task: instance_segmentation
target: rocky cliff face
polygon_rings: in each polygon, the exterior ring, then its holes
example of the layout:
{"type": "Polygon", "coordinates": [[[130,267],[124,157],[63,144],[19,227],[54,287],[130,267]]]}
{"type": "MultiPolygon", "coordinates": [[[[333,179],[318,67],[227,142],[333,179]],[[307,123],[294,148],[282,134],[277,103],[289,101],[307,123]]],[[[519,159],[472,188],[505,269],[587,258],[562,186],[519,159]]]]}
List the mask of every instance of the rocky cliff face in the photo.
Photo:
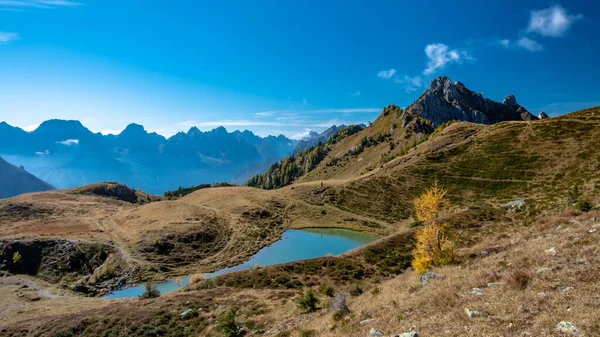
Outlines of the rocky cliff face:
{"type": "Polygon", "coordinates": [[[408,112],[414,115],[420,116],[431,121],[434,127],[451,120],[465,121],[483,124],[493,124],[498,122],[515,120],[532,120],[539,119],[527,111],[523,106],[519,105],[514,95],[510,94],[501,103],[485,98],[481,94],[470,90],[463,84],[457,81],[453,83],[447,76],[442,76],[432,81],[429,89],[424,92],[420,98],[407,109],[408,112]]]}

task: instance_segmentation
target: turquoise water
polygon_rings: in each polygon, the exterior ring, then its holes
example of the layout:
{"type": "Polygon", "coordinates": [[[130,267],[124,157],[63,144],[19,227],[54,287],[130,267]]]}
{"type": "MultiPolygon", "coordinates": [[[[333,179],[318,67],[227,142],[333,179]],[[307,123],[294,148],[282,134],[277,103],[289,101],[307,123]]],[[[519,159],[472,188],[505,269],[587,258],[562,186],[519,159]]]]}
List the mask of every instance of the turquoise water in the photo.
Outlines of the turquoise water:
{"type": "MultiPolygon", "coordinates": [[[[330,254],[336,256],[376,240],[380,237],[372,234],[341,229],[323,228],[314,228],[316,229],[288,230],[282,234],[282,239],[262,249],[247,262],[233,267],[222,269],[213,273],[203,274],[208,278],[235,271],[252,268],[257,264],[261,266],[267,266],[320,257],[330,254]]],[[[179,283],[174,278],[156,284],[161,294],[176,290],[189,284],[190,275],[179,277],[179,283]]],[[[144,284],[117,291],[104,297],[111,299],[136,297],[141,295],[145,290],[144,284]]]]}

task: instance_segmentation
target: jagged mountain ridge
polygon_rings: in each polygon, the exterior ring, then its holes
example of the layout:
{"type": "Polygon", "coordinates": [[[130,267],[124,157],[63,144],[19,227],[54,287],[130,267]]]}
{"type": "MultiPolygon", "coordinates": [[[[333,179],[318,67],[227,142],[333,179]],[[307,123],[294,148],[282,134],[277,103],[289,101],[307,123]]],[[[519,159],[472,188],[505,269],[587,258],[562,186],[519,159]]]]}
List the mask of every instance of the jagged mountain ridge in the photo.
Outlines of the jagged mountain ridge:
{"type": "Polygon", "coordinates": [[[27,132],[4,122],[0,123],[0,153],[11,162],[26,167],[37,176],[60,188],[68,188],[103,181],[117,180],[152,193],[161,194],[168,189],[218,181],[241,182],[260,171],[255,170],[284,157],[294,149],[296,142],[282,135],[278,136],[259,137],[248,131],[229,132],[223,127],[204,132],[194,127],[187,132],[180,132],[172,137],[166,138],[156,133],[148,133],[142,125],[130,124],[118,135],[104,135],[92,132],[78,121],[50,120],[43,123],[34,131],[27,132]]]}
{"type": "MultiPolygon", "coordinates": [[[[298,163],[305,168],[294,180],[301,182],[329,179],[351,179],[371,171],[404,154],[425,140],[434,133],[436,128],[445,126],[453,121],[463,121],[481,124],[493,124],[504,121],[529,121],[538,119],[518,103],[514,95],[508,95],[502,103],[491,100],[469,89],[459,81],[454,83],[444,75],[433,80],[429,88],[411,105],[404,110],[395,105],[388,106],[370,126],[359,132],[339,137],[341,141],[330,144],[326,144],[316,151],[318,146],[304,150],[308,153],[315,152],[314,158],[318,158],[318,162],[298,163]]],[[[299,159],[288,157],[282,161],[279,169],[271,169],[259,179],[254,178],[248,183],[252,186],[260,186],[264,188],[274,188],[282,185],[268,182],[272,179],[281,182],[281,176],[294,176],[292,172],[278,172],[282,170],[288,170],[285,164],[299,159]]],[[[293,179],[287,179],[288,185],[293,179]]]]}
{"type": "Polygon", "coordinates": [[[54,187],[29,173],[22,167],[17,167],[7,162],[0,156],[0,199],[12,197],[23,193],[47,191],[53,190],[54,187]]]}
{"type": "Polygon", "coordinates": [[[293,152],[294,154],[308,149],[316,145],[321,142],[323,143],[327,141],[331,135],[335,134],[339,130],[345,127],[347,125],[342,125],[338,126],[334,125],[329,128],[319,134],[320,133],[311,132],[309,138],[307,139],[300,140],[297,145],[293,152]]]}
{"type": "Polygon", "coordinates": [[[434,127],[451,120],[472,122],[482,124],[492,124],[504,121],[534,120],[539,118],[530,113],[523,106],[519,105],[514,95],[510,94],[500,103],[484,97],[480,94],[469,89],[462,83],[458,81],[453,83],[449,77],[441,76],[432,81],[429,89],[424,92],[418,100],[406,109],[410,113],[420,116],[431,121],[434,127]]]}

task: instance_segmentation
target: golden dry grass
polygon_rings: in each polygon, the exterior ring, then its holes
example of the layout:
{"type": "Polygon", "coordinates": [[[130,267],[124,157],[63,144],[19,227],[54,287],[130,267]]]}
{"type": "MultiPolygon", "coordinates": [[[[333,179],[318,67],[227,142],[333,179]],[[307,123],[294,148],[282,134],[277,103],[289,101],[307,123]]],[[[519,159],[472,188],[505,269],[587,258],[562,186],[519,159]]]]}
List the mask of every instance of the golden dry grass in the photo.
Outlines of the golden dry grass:
{"type": "Polygon", "coordinates": [[[333,322],[330,314],[324,314],[315,321],[298,329],[316,329],[319,336],[366,336],[371,328],[376,328],[389,335],[403,332],[414,326],[420,334],[427,336],[508,336],[513,335],[560,336],[555,327],[561,321],[569,321],[576,325],[580,332],[579,336],[600,336],[600,274],[599,237],[598,232],[590,233],[590,229],[600,228],[600,222],[590,223],[590,213],[575,218],[569,212],[542,218],[533,225],[504,233],[505,238],[499,240],[491,238],[461,252],[466,261],[463,265],[438,268],[435,272],[445,275],[444,279],[431,281],[428,286],[421,286],[418,275],[412,271],[377,286],[379,290],[376,295],[369,293],[349,301],[349,307],[353,314],[348,320],[338,323],[333,322]],[[482,312],[482,317],[470,318],[464,313],[466,308],[482,312]],[[557,254],[553,256],[544,252],[554,246],[557,254]],[[367,325],[358,324],[363,319],[375,319],[367,325]],[[473,288],[479,288],[484,295],[473,294],[473,288]],[[568,223],[576,219],[581,223],[568,223]]]}

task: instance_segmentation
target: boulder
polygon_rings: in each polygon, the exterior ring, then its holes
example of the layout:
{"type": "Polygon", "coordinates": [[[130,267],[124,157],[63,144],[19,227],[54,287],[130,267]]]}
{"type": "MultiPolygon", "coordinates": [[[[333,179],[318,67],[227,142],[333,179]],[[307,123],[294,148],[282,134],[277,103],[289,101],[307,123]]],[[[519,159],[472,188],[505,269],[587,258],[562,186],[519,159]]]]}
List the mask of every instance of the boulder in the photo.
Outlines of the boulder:
{"type": "Polygon", "coordinates": [[[506,209],[507,207],[510,212],[516,212],[520,210],[525,204],[525,200],[523,199],[515,199],[503,205],[506,209]]]}
{"type": "Polygon", "coordinates": [[[395,335],[395,337],[417,337],[420,335],[415,331],[415,327],[411,327],[408,332],[406,332],[399,334],[395,335]]]}
{"type": "Polygon", "coordinates": [[[425,286],[432,280],[437,279],[443,279],[445,276],[441,274],[431,273],[433,272],[429,272],[422,275],[420,280],[422,285],[425,286]]]}
{"type": "Polygon", "coordinates": [[[330,310],[335,314],[342,315],[342,316],[350,312],[347,306],[346,296],[344,294],[340,293],[336,293],[332,299],[329,305],[330,310]]]}
{"type": "Polygon", "coordinates": [[[376,328],[371,328],[371,329],[369,333],[370,336],[375,337],[382,337],[383,335],[384,334],[380,331],[375,329],[376,328]]]}
{"type": "Polygon", "coordinates": [[[565,321],[561,321],[556,327],[557,331],[568,334],[572,334],[573,335],[577,334],[578,330],[578,329],[573,323],[565,321]]]}
{"type": "Polygon", "coordinates": [[[193,309],[188,309],[186,310],[180,314],[180,316],[182,320],[186,320],[192,318],[193,316],[193,309]]]}
{"type": "Polygon", "coordinates": [[[468,308],[465,308],[465,312],[469,318],[474,318],[482,316],[480,312],[476,310],[472,310],[468,308]]]}

